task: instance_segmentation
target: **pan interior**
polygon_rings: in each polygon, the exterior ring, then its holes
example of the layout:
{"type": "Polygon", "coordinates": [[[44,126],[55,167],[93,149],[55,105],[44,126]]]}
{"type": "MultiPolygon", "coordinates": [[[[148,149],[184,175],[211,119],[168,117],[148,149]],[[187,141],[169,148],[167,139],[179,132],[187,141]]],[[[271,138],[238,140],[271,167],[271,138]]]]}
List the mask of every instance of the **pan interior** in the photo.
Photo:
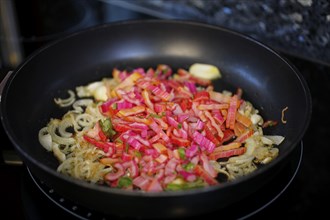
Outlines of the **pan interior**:
{"type": "Polygon", "coordinates": [[[19,152],[23,153],[23,159],[35,161],[36,165],[44,169],[55,170],[58,165],[56,159],[42,148],[38,141],[38,130],[46,125],[50,118],[61,117],[68,109],[59,109],[52,100],[57,97],[66,97],[68,89],[110,76],[113,68],[123,69],[141,67],[155,67],[161,63],[170,65],[174,70],[178,68],[187,68],[192,64],[197,62],[214,64],[222,71],[222,78],[214,83],[217,91],[227,90],[234,91],[239,87],[243,89],[243,98],[250,101],[261,111],[261,115],[266,119],[281,121],[281,113],[284,108],[288,107],[285,117],[287,124],[281,123],[277,126],[266,131],[267,133],[282,135],[286,138],[280,149],[280,160],[295,148],[305,131],[309,121],[310,105],[308,90],[304,82],[297,72],[280,57],[269,49],[250,39],[223,29],[201,25],[168,22],[160,23],[129,23],[122,25],[111,25],[97,28],[74,35],[53,44],[41,50],[30,58],[17,69],[6,86],[1,103],[4,126],[19,152]]]}

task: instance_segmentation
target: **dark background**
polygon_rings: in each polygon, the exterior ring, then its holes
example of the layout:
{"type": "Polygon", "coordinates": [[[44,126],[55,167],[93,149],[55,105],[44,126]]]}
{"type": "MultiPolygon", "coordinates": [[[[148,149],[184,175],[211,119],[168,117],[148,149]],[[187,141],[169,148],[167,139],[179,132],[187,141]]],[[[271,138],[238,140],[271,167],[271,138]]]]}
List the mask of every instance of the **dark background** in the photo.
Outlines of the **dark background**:
{"type": "MultiPolygon", "coordinates": [[[[221,1],[205,0],[180,0],[176,1],[166,0],[143,1],[139,0],[63,0],[59,1],[53,0],[0,0],[0,16],[1,20],[0,39],[0,75],[2,79],[8,71],[13,69],[28,56],[41,46],[79,30],[104,23],[133,19],[178,19],[193,20],[222,26],[248,35],[266,44],[276,50],[293,64],[298,69],[305,79],[308,85],[312,96],[313,108],[312,120],[303,140],[303,156],[297,173],[288,187],[278,198],[264,209],[251,217],[251,219],[264,217],[268,219],[289,218],[315,218],[328,215],[326,202],[330,195],[330,168],[328,164],[330,152],[329,140],[330,134],[329,126],[330,62],[330,3],[326,0],[292,0],[252,1],[225,0],[221,1]],[[14,19],[9,15],[8,2],[11,2],[14,19]]],[[[46,216],[51,219],[68,215],[53,205],[34,185],[24,166],[14,166],[3,163],[0,166],[0,195],[6,205],[1,207],[3,219],[42,219],[46,216]],[[32,193],[38,199],[27,197],[27,192],[32,193]],[[44,204],[41,208],[32,204],[44,204]],[[40,209],[44,210],[42,215],[40,209]]],[[[0,145],[3,159],[9,159],[13,148],[1,129],[0,134],[1,140],[0,145]]],[[[269,185],[271,191],[277,183],[274,179],[274,183],[269,185]]],[[[238,215],[231,216],[227,214],[228,218],[243,217],[238,215]]],[[[250,203],[258,203],[252,197],[250,203]]],[[[284,175],[294,175],[290,173],[284,175]]]]}

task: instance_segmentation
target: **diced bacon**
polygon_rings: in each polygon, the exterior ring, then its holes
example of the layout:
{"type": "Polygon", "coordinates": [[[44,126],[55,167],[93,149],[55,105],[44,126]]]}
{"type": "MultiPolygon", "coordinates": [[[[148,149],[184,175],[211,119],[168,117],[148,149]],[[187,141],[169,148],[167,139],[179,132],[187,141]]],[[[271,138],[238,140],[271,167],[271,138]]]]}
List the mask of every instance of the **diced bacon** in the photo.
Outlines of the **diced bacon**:
{"type": "Polygon", "coordinates": [[[191,115],[183,113],[181,114],[180,114],[177,116],[179,124],[180,123],[181,123],[188,119],[190,116],[191,115]]]}
{"type": "Polygon", "coordinates": [[[195,167],[195,171],[197,174],[198,175],[202,177],[209,185],[214,185],[218,184],[217,180],[214,178],[199,165],[196,165],[195,167]]]}
{"type": "Polygon", "coordinates": [[[144,152],[146,155],[150,155],[155,158],[159,156],[159,153],[154,149],[145,149],[144,152]]]}
{"type": "Polygon", "coordinates": [[[221,129],[219,124],[216,123],[214,118],[212,116],[208,111],[205,111],[204,113],[206,117],[210,120],[212,127],[215,128],[218,134],[218,136],[222,138],[224,135],[221,129]]]}
{"type": "Polygon", "coordinates": [[[250,120],[251,119],[243,115],[239,112],[237,112],[236,115],[236,120],[242,124],[246,127],[250,127],[252,123],[252,121],[250,120]]]}
{"type": "Polygon", "coordinates": [[[118,96],[122,99],[128,102],[138,106],[141,105],[142,101],[142,99],[141,101],[138,97],[137,98],[133,92],[127,92],[121,89],[118,89],[117,92],[118,96]]]}
{"type": "Polygon", "coordinates": [[[133,104],[132,103],[125,100],[122,100],[114,103],[117,105],[117,110],[128,109],[133,107],[133,104]]]}
{"type": "Polygon", "coordinates": [[[129,173],[130,173],[130,177],[134,178],[138,176],[139,174],[139,170],[135,161],[133,160],[129,160],[131,161],[127,161],[123,163],[122,164],[124,168],[124,169],[128,169],[129,173]]]}
{"type": "Polygon", "coordinates": [[[164,169],[159,169],[154,177],[159,180],[163,179],[165,175],[163,174],[165,173],[164,169]]]}
{"type": "Polygon", "coordinates": [[[245,147],[243,147],[239,148],[225,151],[220,151],[211,153],[209,156],[210,159],[212,160],[216,160],[220,158],[226,158],[236,155],[240,155],[244,153],[245,153],[246,149],[245,147]]]}
{"type": "Polygon", "coordinates": [[[161,118],[154,118],[155,121],[160,125],[161,129],[166,130],[167,130],[169,126],[168,125],[166,122],[163,122],[165,121],[161,118]]]}
{"type": "Polygon", "coordinates": [[[155,132],[157,133],[155,134],[159,134],[162,129],[161,128],[153,119],[153,122],[149,125],[151,129],[155,132]]]}
{"type": "Polygon", "coordinates": [[[107,166],[111,166],[116,163],[121,162],[121,159],[119,158],[112,158],[106,157],[101,159],[100,158],[100,162],[105,165],[107,166]]]}
{"type": "Polygon", "coordinates": [[[185,153],[186,157],[190,158],[196,155],[198,151],[198,145],[194,144],[191,145],[191,146],[186,149],[185,153]]]}
{"type": "Polygon", "coordinates": [[[201,148],[206,150],[210,153],[214,150],[215,146],[215,144],[205,137],[200,133],[197,131],[196,130],[193,134],[193,137],[192,137],[195,142],[200,145],[201,148]]]}
{"type": "Polygon", "coordinates": [[[232,142],[230,143],[225,145],[221,145],[221,146],[215,148],[213,152],[225,151],[239,148],[239,146],[240,148],[242,144],[239,142],[232,142]]]}
{"type": "Polygon", "coordinates": [[[214,110],[212,111],[213,115],[213,116],[217,121],[219,125],[222,125],[225,121],[224,117],[222,115],[219,110],[214,110]]]}
{"type": "Polygon", "coordinates": [[[199,160],[199,155],[194,156],[191,160],[191,164],[192,163],[196,165],[198,164],[199,160]]]}
{"type": "Polygon", "coordinates": [[[136,140],[137,140],[142,144],[146,146],[150,146],[151,145],[149,141],[143,138],[139,135],[137,135],[135,136],[136,140]]]}
{"type": "Polygon", "coordinates": [[[125,152],[123,152],[122,155],[122,160],[125,161],[131,161],[133,159],[133,155],[129,154],[125,152]]]}
{"type": "Polygon", "coordinates": [[[125,121],[132,122],[137,122],[142,123],[148,125],[150,125],[153,121],[151,119],[142,117],[132,116],[129,116],[121,118],[125,121]]]}
{"type": "Polygon", "coordinates": [[[154,110],[154,106],[149,97],[149,92],[147,90],[143,90],[142,92],[142,96],[144,100],[144,102],[148,107],[149,108],[152,110],[154,110]]]}
{"type": "Polygon", "coordinates": [[[192,76],[193,75],[190,75],[189,80],[190,80],[196,83],[197,84],[201,85],[202,86],[207,86],[211,85],[212,81],[207,79],[204,79],[192,76]]]}
{"type": "Polygon", "coordinates": [[[151,138],[149,140],[150,143],[153,143],[160,139],[160,135],[157,134],[155,135],[151,138]]]}
{"type": "Polygon", "coordinates": [[[183,129],[188,132],[189,130],[189,126],[187,122],[185,121],[183,121],[182,124],[183,129]]]}
{"type": "Polygon", "coordinates": [[[181,138],[186,139],[188,138],[188,133],[183,129],[179,129],[179,134],[181,138]]]}
{"type": "Polygon", "coordinates": [[[159,163],[164,163],[168,158],[166,155],[162,154],[160,154],[155,160],[159,163]]]}
{"type": "Polygon", "coordinates": [[[185,85],[193,95],[194,94],[198,91],[197,90],[195,84],[196,83],[191,82],[187,81],[189,82],[185,82],[185,85]]]}
{"type": "Polygon", "coordinates": [[[226,109],[230,106],[226,103],[224,104],[200,104],[197,108],[200,110],[215,110],[222,109],[226,109]]]}
{"type": "Polygon", "coordinates": [[[162,103],[155,103],[154,106],[154,111],[157,113],[161,113],[166,111],[166,104],[162,103]]]}
{"type": "Polygon", "coordinates": [[[181,159],[180,156],[178,149],[174,149],[173,151],[173,155],[175,159],[180,160],[181,159]]]}
{"type": "Polygon", "coordinates": [[[133,179],[133,185],[137,186],[138,187],[143,190],[147,190],[148,187],[150,183],[150,180],[146,178],[141,176],[137,176],[137,177],[133,179]]]}
{"type": "Polygon", "coordinates": [[[234,126],[234,130],[235,136],[239,136],[246,131],[246,127],[242,124],[240,122],[236,121],[234,126]]]}
{"type": "Polygon", "coordinates": [[[142,147],[142,144],[134,137],[130,136],[127,140],[127,143],[135,149],[138,150],[142,147]]]}
{"type": "Polygon", "coordinates": [[[176,115],[183,114],[183,110],[182,110],[180,105],[175,103],[173,106],[173,110],[172,111],[174,115],[176,115]]]}
{"type": "Polygon", "coordinates": [[[200,159],[201,159],[204,170],[212,177],[215,178],[217,175],[217,173],[213,167],[210,163],[207,156],[203,153],[200,154],[200,159]]]}
{"type": "Polygon", "coordinates": [[[175,180],[175,179],[177,175],[175,174],[169,174],[171,175],[167,175],[164,179],[164,184],[166,185],[170,183],[175,180]]]}
{"type": "Polygon", "coordinates": [[[253,130],[251,129],[249,129],[247,130],[238,137],[237,137],[235,141],[238,142],[242,143],[247,139],[253,135],[253,130]]]}
{"type": "Polygon", "coordinates": [[[186,181],[191,182],[195,181],[197,178],[195,174],[185,171],[180,171],[179,173],[186,181]]]}
{"type": "Polygon", "coordinates": [[[167,176],[171,175],[175,173],[176,167],[178,163],[178,161],[174,158],[172,158],[172,159],[168,161],[165,167],[165,175],[167,176]]]}
{"type": "Polygon", "coordinates": [[[157,74],[158,75],[160,79],[165,79],[171,75],[172,74],[172,70],[171,67],[165,64],[161,64],[157,65],[157,70],[156,68],[155,74],[157,74]]]}
{"type": "Polygon", "coordinates": [[[210,96],[209,92],[208,92],[204,90],[203,91],[199,91],[195,94],[194,99],[193,101],[196,102],[203,100],[207,100],[211,97],[210,96]]]}
{"type": "Polygon", "coordinates": [[[149,175],[154,174],[156,171],[156,162],[154,160],[150,160],[150,161],[146,163],[146,165],[142,168],[142,172],[147,173],[149,175]]]}
{"type": "Polygon", "coordinates": [[[219,92],[211,91],[209,92],[210,96],[210,99],[215,101],[219,103],[230,103],[230,101],[231,97],[229,96],[227,96],[219,92]]]}
{"type": "Polygon", "coordinates": [[[162,154],[166,152],[167,150],[167,149],[163,144],[159,143],[156,143],[152,144],[152,147],[156,150],[157,150],[158,153],[162,154]]]}
{"type": "Polygon", "coordinates": [[[227,119],[226,120],[226,128],[229,128],[233,130],[235,125],[236,118],[236,114],[238,106],[238,98],[235,94],[231,99],[230,101],[230,105],[228,111],[227,119]]]}
{"type": "Polygon", "coordinates": [[[113,98],[109,99],[100,106],[102,113],[105,113],[109,111],[109,107],[110,108],[112,107],[110,106],[118,100],[118,98],[113,98]]]}
{"type": "Polygon", "coordinates": [[[193,97],[193,94],[191,94],[188,88],[180,86],[180,87],[177,88],[178,93],[177,97],[179,97],[183,99],[188,99],[193,97]]]}
{"type": "Polygon", "coordinates": [[[138,68],[137,68],[132,71],[133,73],[136,72],[142,74],[140,75],[145,75],[145,73],[144,68],[140,68],[142,67],[138,68]]]}
{"type": "Polygon", "coordinates": [[[177,137],[173,136],[171,136],[170,140],[172,144],[176,145],[180,147],[185,147],[190,145],[191,141],[187,139],[177,137]]]}
{"type": "Polygon", "coordinates": [[[195,129],[198,130],[202,130],[204,127],[204,122],[202,122],[199,118],[196,123],[196,125],[195,129]]]}
{"type": "Polygon", "coordinates": [[[134,122],[128,125],[133,129],[131,130],[137,130],[141,131],[149,129],[148,128],[148,126],[142,123],[136,122],[134,122]]]}
{"type": "Polygon", "coordinates": [[[139,169],[136,162],[133,160],[131,162],[131,166],[129,168],[130,173],[132,178],[134,178],[138,176],[139,174],[139,169]]]}
{"type": "Polygon", "coordinates": [[[163,130],[162,131],[161,129],[159,134],[162,139],[167,142],[171,141],[170,140],[169,136],[166,135],[163,130]]]}
{"type": "Polygon", "coordinates": [[[167,122],[172,126],[175,128],[178,128],[179,123],[172,117],[168,116],[165,118],[167,118],[167,122]]]}
{"type": "Polygon", "coordinates": [[[112,173],[112,172],[105,175],[105,179],[109,181],[113,181],[118,179],[120,177],[124,175],[124,168],[120,163],[116,163],[115,165],[114,163],[114,167],[118,170],[116,172],[112,173]]]}
{"type": "Polygon", "coordinates": [[[150,89],[153,94],[160,98],[164,101],[169,101],[171,99],[171,95],[167,92],[163,90],[162,91],[159,87],[155,86],[152,86],[152,85],[147,88],[150,89]]]}
{"type": "Polygon", "coordinates": [[[145,107],[143,106],[135,106],[135,107],[128,109],[123,109],[121,110],[116,114],[120,117],[128,116],[132,115],[135,115],[141,113],[145,111],[145,107]]]}
{"type": "Polygon", "coordinates": [[[95,121],[95,126],[84,133],[83,141],[88,142],[88,146],[94,146],[105,151],[104,157],[98,161],[104,165],[113,167],[113,171],[104,176],[104,180],[112,187],[118,186],[119,178],[126,175],[133,179],[133,186],[142,190],[156,192],[163,191],[168,184],[176,181],[185,183],[202,180],[204,185],[214,185],[218,183],[216,179],[217,172],[209,161],[244,154],[246,150],[243,143],[253,134],[255,129],[252,125],[250,117],[242,113],[242,90],[238,88],[237,93],[216,92],[210,80],[205,80],[194,77],[184,69],[178,69],[176,74],[172,75],[172,68],[162,63],[155,70],[150,68],[146,71],[142,68],[137,68],[132,71],[121,71],[117,69],[113,69],[114,84],[106,83],[108,100],[98,106],[101,116],[110,118],[115,134],[110,136],[105,129],[100,127],[99,122],[95,121]]]}
{"type": "Polygon", "coordinates": [[[114,88],[114,91],[116,91],[116,90],[131,86],[135,85],[133,84],[140,78],[144,76],[137,72],[136,72],[132,74],[127,77],[118,85],[114,88]]]}
{"type": "Polygon", "coordinates": [[[222,143],[230,141],[234,139],[235,137],[235,135],[233,131],[229,129],[225,129],[223,133],[224,133],[224,137],[221,139],[220,140],[220,144],[222,144],[222,143]]]}
{"type": "Polygon", "coordinates": [[[208,124],[205,128],[205,130],[204,128],[206,138],[207,138],[213,143],[217,146],[220,145],[220,142],[215,134],[217,132],[213,133],[212,131],[212,127],[208,124]]]}
{"type": "Polygon", "coordinates": [[[147,162],[149,162],[154,159],[152,157],[151,155],[144,155],[142,159],[147,162]]]}

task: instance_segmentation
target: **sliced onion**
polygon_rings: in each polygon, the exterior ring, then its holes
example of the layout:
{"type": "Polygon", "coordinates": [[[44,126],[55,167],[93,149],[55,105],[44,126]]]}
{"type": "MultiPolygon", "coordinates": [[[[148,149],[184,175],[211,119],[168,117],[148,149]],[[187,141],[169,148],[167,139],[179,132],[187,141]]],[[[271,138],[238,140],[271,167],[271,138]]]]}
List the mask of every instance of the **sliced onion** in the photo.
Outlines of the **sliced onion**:
{"type": "Polygon", "coordinates": [[[274,143],[272,140],[264,136],[261,136],[261,140],[263,144],[268,145],[273,145],[274,143]]]}
{"type": "Polygon", "coordinates": [[[67,107],[73,104],[75,100],[75,94],[72,90],[68,90],[69,96],[69,97],[65,99],[57,98],[54,99],[55,103],[62,107],[67,107]]]}
{"type": "Polygon", "coordinates": [[[108,98],[107,93],[107,89],[103,82],[101,81],[97,81],[91,83],[86,86],[81,86],[76,88],[77,93],[79,97],[85,97],[92,96],[97,100],[102,101],[106,101],[108,98]]]}
{"type": "Polygon", "coordinates": [[[101,86],[95,89],[94,93],[93,94],[94,98],[97,100],[102,101],[106,101],[108,98],[107,92],[107,88],[103,85],[104,86],[101,86]]]}
{"type": "Polygon", "coordinates": [[[272,161],[274,159],[270,157],[267,157],[261,161],[262,164],[266,164],[272,161]]]}
{"type": "Polygon", "coordinates": [[[104,85],[105,84],[101,81],[94,81],[96,82],[89,83],[86,87],[87,91],[91,92],[90,93],[90,94],[94,94],[92,93],[98,88],[104,85]]]}
{"type": "Polygon", "coordinates": [[[91,95],[85,86],[79,86],[77,87],[76,88],[76,92],[78,97],[82,98],[83,97],[87,97],[92,96],[92,93],[91,95]]]}
{"type": "Polygon", "coordinates": [[[66,118],[64,119],[60,122],[58,127],[58,131],[61,136],[62,137],[63,137],[67,138],[72,137],[72,133],[67,131],[67,130],[69,127],[73,127],[73,122],[71,118],[66,118]]]}
{"type": "Polygon", "coordinates": [[[253,116],[252,114],[250,118],[252,123],[256,125],[257,124],[260,122],[262,123],[262,121],[263,121],[261,116],[257,114],[253,114],[253,116]]]}
{"type": "Polygon", "coordinates": [[[84,128],[85,127],[92,127],[94,122],[93,117],[91,115],[87,114],[81,114],[76,117],[76,121],[78,125],[84,128]]]}
{"type": "Polygon", "coordinates": [[[275,145],[279,145],[284,141],[285,137],[278,135],[266,135],[262,136],[272,141],[275,145]]]}
{"type": "Polygon", "coordinates": [[[80,99],[82,100],[78,100],[73,103],[73,107],[77,112],[81,113],[83,112],[83,108],[81,107],[86,107],[92,104],[93,102],[93,100],[91,99],[80,99]]]}
{"type": "Polygon", "coordinates": [[[53,143],[52,147],[54,155],[55,155],[58,160],[62,162],[65,161],[66,157],[64,153],[63,154],[59,148],[59,144],[55,143],[53,143]]]}
{"type": "Polygon", "coordinates": [[[57,130],[59,125],[59,120],[54,119],[54,120],[51,121],[48,127],[49,134],[53,137],[52,138],[53,142],[55,142],[59,144],[68,145],[74,144],[76,142],[75,139],[70,137],[71,138],[62,137],[57,134],[57,130]]]}
{"type": "Polygon", "coordinates": [[[52,151],[52,138],[50,134],[48,133],[48,129],[49,128],[45,127],[41,129],[40,130],[38,136],[40,144],[48,151],[52,151]]]}
{"type": "Polygon", "coordinates": [[[88,105],[85,111],[85,113],[92,115],[94,119],[94,121],[98,121],[100,119],[104,119],[105,117],[101,112],[99,109],[99,106],[101,105],[97,105],[91,104],[92,105],[88,105]]]}
{"type": "Polygon", "coordinates": [[[248,155],[245,154],[241,155],[229,158],[228,162],[233,163],[251,163],[254,158],[254,156],[252,155],[248,155]]]}

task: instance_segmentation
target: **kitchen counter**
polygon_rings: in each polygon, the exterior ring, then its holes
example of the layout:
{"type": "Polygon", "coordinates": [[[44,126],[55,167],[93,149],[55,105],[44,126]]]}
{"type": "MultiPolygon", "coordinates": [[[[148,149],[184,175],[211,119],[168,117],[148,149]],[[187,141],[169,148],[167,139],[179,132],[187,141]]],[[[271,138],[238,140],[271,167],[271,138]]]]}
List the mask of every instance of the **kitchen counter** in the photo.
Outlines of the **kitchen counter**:
{"type": "Polygon", "coordinates": [[[222,26],[248,35],[267,44],[278,51],[282,52],[316,62],[326,63],[330,64],[330,3],[326,0],[301,0],[291,1],[279,0],[257,1],[225,0],[178,0],[174,1],[162,0],[100,0],[105,3],[160,18],[169,19],[187,19],[222,26]]]}
{"type": "MultiPolygon", "coordinates": [[[[249,217],[249,219],[258,219],[263,217],[269,219],[289,218],[287,219],[314,218],[323,216],[327,214],[326,203],[322,202],[327,200],[330,195],[330,166],[328,165],[330,150],[328,140],[330,133],[328,128],[330,123],[330,117],[328,117],[330,86],[330,68],[327,66],[311,62],[295,57],[285,55],[297,68],[302,74],[306,80],[311,92],[313,104],[313,112],[310,125],[303,139],[303,151],[301,161],[294,177],[281,194],[270,204],[262,210],[249,217]]],[[[0,194],[5,201],[2,210],[2,215],[3,219],[39,219],[34,216],[26,216],[31,214],[31,210],[38,214],[37,208],[33,207],[33,202],[27,207],[24,196],[26,188],[26,178],[30,178],[24,166],[16,166],[0,165],[0,175],[1,181],[0,194]]],[[[1,148],[7,148],[9,144],[5,136],[1,135],[1,148]]],[[[56,217],[67,214],[60,214],[63,210],[54,207],[50,209],[57,213],[56,217]]],[[[34,189],[42,200],[49,203],[49,199],[43,194],[38,194],[38,190],[34,189]]],[[[48,213],[51,220],[54,213],[48,213]]],[[[251,203],[257,202],[252,199],[251,203]]],[[[71,216],[74,220],[78,218],[71,216]]],[[[285,83],[285,78],[282,82],[285,83]]]]}

